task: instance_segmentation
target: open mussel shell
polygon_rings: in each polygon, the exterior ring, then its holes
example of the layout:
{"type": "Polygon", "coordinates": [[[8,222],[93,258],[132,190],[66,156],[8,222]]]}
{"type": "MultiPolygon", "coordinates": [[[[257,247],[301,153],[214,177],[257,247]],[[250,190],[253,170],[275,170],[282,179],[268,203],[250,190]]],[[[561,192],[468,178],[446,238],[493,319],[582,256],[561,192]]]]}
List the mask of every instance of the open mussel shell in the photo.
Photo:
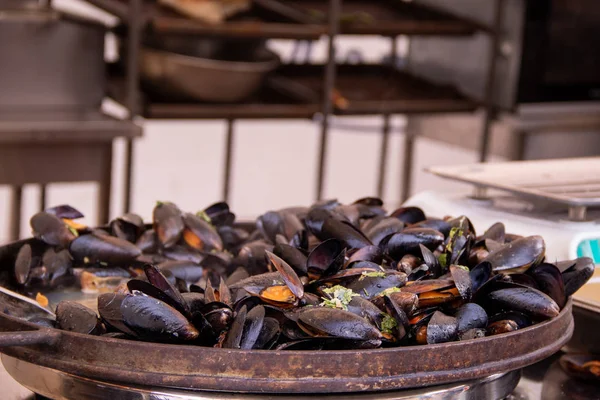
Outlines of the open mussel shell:
{"type": "Polygon", "coordinates": [[[273,245],[263,240],[254,240],[249,242],[248,242],[241,247],[233,263],[234,265],[245,267],[251,275],[261,274],[268,271],[267,264],[265,257],[265,251],[273,251],[273,245]]]}
{"type": "Polygon", "coordinates": [[[77,237],[66,225],[63,220],[52,214],[45,212],[38,212],[30,218],[30,223],[34,237],[39,239],[52,246],[68,247],[69,243],[77,237]]]}
{"type": "Polygon", "coordinates": [[[310,279],[317,279],[322,276],[333,275],[335,274],[344,266],[346,251],[342,242],[336,239],[330,239],[322,242],[310,253],[307,259],[307,271],[310,279]]]}
{"type": "Polygon", "coordinates": [[[404,338],[408,332],[409,326],[409,320],[403,308],[390,297],[386,295],[383,296],[384,300],[385,309],[390,317],[395,321],[395,325],[392,330],[393,335],[396,340],[400,340],[404,338]]]}
{"type": "Polygon", "coordinates": [[[189,314],[189,308],[185,300],[182,296],[178,289],[174,287],[174,286],[156,266],[147,263],[144,267],[144,272],[149,282],[167,296],[177,303],[181,309],[186,311],[186,314],[189,314]]]}
{"type": "Polygon", "coordinates": [[[485,261],[491,262],[494,272],[511,273],[520,273],[524,272],[532,266],[541,262],[545,255],[545,242],[541,236],[528,236],[508,243],[498,250],[490,254],[485,261]]]}
{"type": "Polygon", "coordinates": [[[290,266],[282,259],[271,252],[267,251],[266,256],[269,262],[280,274],[284,281],[296,298],[301,299],[304,294],[304,286],[302,282],[298,276],[290,266]]]}
{"type": "Polygon", "coordinates": [[[166,248],[173,246],[179,241],[185,227],[182,216],[182,212],[175,204],[168,202],[158,202],[153,211],[153,226],[160,243],[166,248]]]}
{"type": "Polygon", "coordinates": [[[73,301],[61,301],[56,308],[56,320],[57,324],[60,329],[79,333],[97,335],[104,333],[104,327],[95,312],[81,304],[73,301]]]}
{"type": "Polygon", "coordinates": [[[413,228],[427,228],[435,230],[440,232],[446,237],[448,237],[452,227],[447,221],[441,219],[429,218],[412,225],[410,226],[413,228]]]}
{"type": "Polygon", "coordinates": [[[362,261],[372,262],[376,264],[381,265],[383,258],[383,252],[380,247],[374,245],[372,246],[366,246],[358,250],[353,252],[348,259],[346,264],[348,268],[351,268],[351,264],[362,261]]]}
{"type": "Polygon", "coordinates": [[[378,340],[382,339],[382,334],[377,328],[366,320],[350,312],[334,308],[318,307],[311,307],[302,310],[298,318],[298,325],[310,334],[314,336],[330,336],[348,339],[361,340],[378,340]]]}
{"type": "Polygon", "coordinates": [[[183,220],[185,227],[183,231],[183,238],[186,244],[195,250],[208,252],[215,251],[223,251],[223,243],[219,234],[215,228],[209,223],[196,215],[189,213],[185,213],[183,216],[183,220]]]}
{"type": "Polygon", "coordinates": [[[138,214],[128,213],[110,222],[110,226],[112,234],[117,237],[126,240],[130,242],[135,243],[144,230],[144,224],[143,220],[138,214]]]}

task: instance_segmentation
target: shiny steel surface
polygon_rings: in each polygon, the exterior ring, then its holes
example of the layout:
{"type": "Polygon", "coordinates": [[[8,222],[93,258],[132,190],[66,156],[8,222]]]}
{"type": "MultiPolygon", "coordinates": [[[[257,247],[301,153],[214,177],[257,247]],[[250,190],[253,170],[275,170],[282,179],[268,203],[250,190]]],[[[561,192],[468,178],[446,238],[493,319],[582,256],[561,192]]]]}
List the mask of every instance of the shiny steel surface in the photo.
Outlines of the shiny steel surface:
{"type": "MultiPolygon", "coordinates": [[[[83,378],[52,369],[42,367],[3,355],[2,362],[10,375],[23,385],[36,393],[59,400],[99,399],[144,400],[192,400],[225,399],[248,400],[269,399],[288,400],[305,398],[312,395],[272,395],[239,394],[208,392],[196,392],[168,389],[149,388],[140,386],[129,386],[83,378]]],[[[517,386],[521,374],[519,370],[501,374],[497,374],[480,380],[430,387],[421,389],[382,393],[330,395],[318,396],[322,399],[333,400],[349,399],[363,400],[402,400],[421,399],[440,400],[461,399],[468,400],[485,399],[492,400],[505,398],[517,386]]]]}

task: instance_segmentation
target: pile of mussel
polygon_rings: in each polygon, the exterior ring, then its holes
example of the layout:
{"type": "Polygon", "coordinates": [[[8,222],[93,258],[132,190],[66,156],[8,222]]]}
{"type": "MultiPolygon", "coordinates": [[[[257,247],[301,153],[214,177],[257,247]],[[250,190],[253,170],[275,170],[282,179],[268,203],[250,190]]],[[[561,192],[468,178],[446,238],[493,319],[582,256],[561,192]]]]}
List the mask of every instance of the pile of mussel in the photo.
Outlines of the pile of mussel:
{"type": "Polygon", "coordinates": [[[356,349],[429,344],[472,339],[514,331],[557,316],[571,295],[591,277],[595,266],[588,257],[552,263],[545,259],[545,243],[541,236],[523,237],[507,233],[502,223],[496,223],[479,236],[467,216],[438,218],[427,217],[419,207],[404,207],[388,213],[378,198],[364,198],[347,205],[334,200],[268,212],[258,217],[255,223],[238,223],[226,203],[217,203],[195,214],[183,212],[172,202],[157,202],[150,225],[134,214],[127,214],[100,228],[91,228],[76,222],[82,215],[70,206],[59,206],[36,214],[30,219],[34,237],[15,249],[13,285],[28,296],[67,286],[98,293],[97,312],[71,300],[58,303],[55,319],[35,317],[35,323],[71,331],[115,338],[229,348],[287,350],[356,349]]]}

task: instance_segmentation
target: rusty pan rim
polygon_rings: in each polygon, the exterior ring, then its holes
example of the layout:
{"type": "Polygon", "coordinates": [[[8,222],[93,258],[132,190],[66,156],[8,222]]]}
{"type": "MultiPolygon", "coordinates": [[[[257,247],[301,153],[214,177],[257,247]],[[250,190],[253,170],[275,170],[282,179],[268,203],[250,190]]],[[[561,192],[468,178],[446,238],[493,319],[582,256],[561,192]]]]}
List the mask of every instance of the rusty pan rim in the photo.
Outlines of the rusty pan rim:
{"type": "MultiPolygon", "coordinates": [[[[44,366],[83,376],[133,384],[203,390],[272,393],[311,393],[389,390],[411,388],[478,378],[527,366],[555,353],[568,341],[573,332],[572,303],[571,298],[557,317],[515,332],[472,340],[430,345],[367,350],[319,351],[291,351],[218,349],[206,347],[130,341],[86,335],[56,330],[61,333],[53,344],[2,349],[8,355],[44,366]]],[[[33,324],[0,313],[0,330],[19,330],[35,328],[33,324]]]]}

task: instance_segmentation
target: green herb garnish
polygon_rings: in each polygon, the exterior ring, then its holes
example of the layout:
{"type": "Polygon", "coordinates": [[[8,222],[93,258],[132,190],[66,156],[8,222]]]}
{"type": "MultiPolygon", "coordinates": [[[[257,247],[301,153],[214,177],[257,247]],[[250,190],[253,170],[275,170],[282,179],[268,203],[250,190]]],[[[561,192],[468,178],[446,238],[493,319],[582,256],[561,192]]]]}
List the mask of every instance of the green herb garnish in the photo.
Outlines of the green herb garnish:
{"type": "Polygon", "coordinates": [[[454,266],[464,270],[468,272],[470,272],[470,269],[466,266],[460,265],[456,265],[454,266]]]}
{"type": "Polygon", "coordinates": [[[362,276],[370,277],[374,277],[385,278],[386,276],[385,272],[379,271],[374,271],[372,272],[362,272],[362,276]]]}
{"type": "Polygon", "coordinates": [[[67,227],[72,234],[76,237],[80,236],[79,235],[78,231],[74,228],[70,226],[67,225],[67,227]]]}
{"type": "Polygon", "coordinates": [[[161,201],[157,201],[156,203],[156,207],[159,207],[165,204],[165,203],[161,201]]]}
{"type": "Polygon", "coordinates": [[[195,215],[199,217],[210,224],[212,224],[211,218],[210,218],[206,212],[202,210],[203,211],[198,211],[195,215]]]}
{"type": "Polygon", "coordinates": [[[322,291],[331,297],[329,298],[322,297],[323,301],[320,305],[325,307],[334,308],[338,308],[347,311],[347,307],[350,302],[352,298],[359,295],[355,293],[350,289],[344,287],[340,285],[337,285],[330,288],[325,289],[322,291]]]}
{"type": "Polygon", "coordinates": [[[383,296],[388,295],[388,296],[393,293],[401,292],[401,289],[397,287],[390,287],[392,288],[388,288],[379,293],[378,296],[383,296]]]}
{"type": "Polygon", "coordinates": [[[386,313],[383,313],[384,317],[381,323],[381,330],[383,333],[392,334],[393,330],[398,326],[397,322],[393,317],[386,313]]]}
{"type": "Polygon", "coordinates": [[[369,297],[369,294],[367,290],[365,289],[367,288],[363,288],[363,293],[364,291],[365,296],[369,297]]]}
{"type": "Polygon", "coordinates": [[[447,266],[447,255],[446,253],[442,253],[438,258],[440,265],[444,268],[448,267],[447,266]]]}

